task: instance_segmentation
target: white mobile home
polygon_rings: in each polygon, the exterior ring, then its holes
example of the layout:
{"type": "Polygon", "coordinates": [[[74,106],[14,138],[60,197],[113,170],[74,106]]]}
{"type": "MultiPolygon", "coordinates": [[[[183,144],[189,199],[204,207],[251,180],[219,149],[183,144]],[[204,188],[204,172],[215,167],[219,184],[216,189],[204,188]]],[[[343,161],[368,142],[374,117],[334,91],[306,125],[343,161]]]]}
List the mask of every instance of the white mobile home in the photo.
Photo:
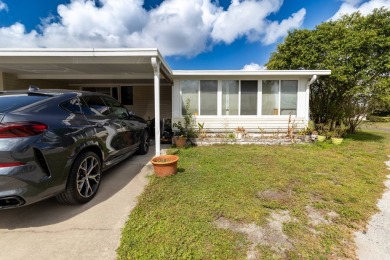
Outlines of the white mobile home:
{"type": "MultiPolygon", "coordinates": [[[[174,122],[182,119],[183,111],[186,99],[190,101],[190,109],[198,122],[204,123],[205,129],[211,132],[231,131],[238,127],[243,127],[249,131],[257,131],[261,129],[271,131],[287,129],[289,115],[291,115],[296,125],[304,129],[309,119],[309,85],[319,76],[331,75],[329,70],[264,71],[225,71],[186,71],[172,70],[157,49],[43,49],[0,49],[0,90],[27,89],[29,85],[36,85],[42,88],[55,88],[78,89],[102,92],[111,95],[120,101],[136,114],[146,119],[156,118],[157,122],[161,119],[170,119],[174,122]]],[[[159,138],[160,130],[157,124],[155,136],[159,138]]]]}

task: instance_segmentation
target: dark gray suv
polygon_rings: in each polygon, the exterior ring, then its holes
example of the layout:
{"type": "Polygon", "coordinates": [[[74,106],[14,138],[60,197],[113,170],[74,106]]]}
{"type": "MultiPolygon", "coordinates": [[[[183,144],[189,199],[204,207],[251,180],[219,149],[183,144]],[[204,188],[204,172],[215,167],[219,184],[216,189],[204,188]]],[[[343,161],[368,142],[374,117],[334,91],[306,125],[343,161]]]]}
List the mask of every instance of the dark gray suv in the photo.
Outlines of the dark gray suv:
{"type": "Polygon", "coordinates": [[[116,100],[106,95],[89,92],[66,90],[41,90],[31,87],[29,91],[14,91],[0,92],[0,209],[16,207],[33,203],[49,197],[55,196],[61,203],[76,204],[86,203],[94,197],[99,187],[102,171],[116,164],[136,152],[146,154],[149,148],[149,135],[146,122],[138,117],[132,115],[116,100]]]}

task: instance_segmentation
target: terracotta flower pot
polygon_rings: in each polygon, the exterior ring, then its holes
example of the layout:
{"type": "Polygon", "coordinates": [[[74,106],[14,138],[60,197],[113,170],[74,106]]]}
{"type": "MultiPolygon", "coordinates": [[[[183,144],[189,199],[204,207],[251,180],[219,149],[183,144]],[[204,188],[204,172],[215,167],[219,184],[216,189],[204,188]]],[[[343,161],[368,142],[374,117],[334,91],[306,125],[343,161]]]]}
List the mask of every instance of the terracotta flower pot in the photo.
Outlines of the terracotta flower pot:
{"type": "Polygon", "coordinates": [[[173,175],[177,173],[177,162],[179,159],[179,157],[175,155],[161,155],[153,158],[152,158],[151,162],[153,165],[155,174],[159,177],[164,177],[173,175]]]}
{"type": "Polygon", "coordinates": [[[175,144],[177,148],[181,148],[185,147],[187,139],[186,137],[180,136],[175,136],[173,139],[175,144]]]}

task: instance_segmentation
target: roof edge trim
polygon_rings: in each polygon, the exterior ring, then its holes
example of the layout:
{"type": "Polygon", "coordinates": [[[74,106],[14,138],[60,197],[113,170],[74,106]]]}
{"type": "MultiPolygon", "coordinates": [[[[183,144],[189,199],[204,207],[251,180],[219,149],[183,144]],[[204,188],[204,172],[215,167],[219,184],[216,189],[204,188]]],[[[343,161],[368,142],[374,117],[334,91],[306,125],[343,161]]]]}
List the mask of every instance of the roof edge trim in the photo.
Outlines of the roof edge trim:
{"type": "Polygon", "coordinates": [[[258,70],[254,71],[236,70],[173,70],[173,76],[298,76],[327,75],[331,75],[331,70],[258,70]]]}

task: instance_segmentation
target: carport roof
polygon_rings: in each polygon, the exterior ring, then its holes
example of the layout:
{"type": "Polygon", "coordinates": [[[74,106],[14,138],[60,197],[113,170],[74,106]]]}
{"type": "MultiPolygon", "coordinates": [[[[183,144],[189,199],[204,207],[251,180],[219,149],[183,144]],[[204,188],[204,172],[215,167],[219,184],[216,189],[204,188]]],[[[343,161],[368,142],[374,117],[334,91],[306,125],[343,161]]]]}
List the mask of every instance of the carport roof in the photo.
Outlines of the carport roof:
{"type": "Polygon", "coordinates": [[[154,72],[151,59],[154,58],[161,62],[160,69],[162,80],[172,84],[172,72],[160,53],[157,48],[127,49],[123,48],[119,49],[98,49],[94,48],[72,49],[57,49],[38,48],[34,49],[0,49],[0,72],[16,74],[19,79],[47,79],[70,80],[137,80],[153,80],[154,72]]]}
{"type": "Polygon", "coordinates": [[[236,76],[297,76],[330,75],[331,70],[263,70],[255,71],[233,70],[178,70],[172,71],[157,48],[73,48],[69,49],[59,48],[9,49],[0,49],[0,72],[11,73],[16,75],[18,79],[32,79],[65,80],[71,84],[96,83],[136,83],[141,85],[146,84],[153,84],[154,71],[151,59],[155,59],[161,62],[160,66],[161,84],[169,85],[173,85],[173,78],[197,78],[218,76],[222,78],[236,76]]]}

